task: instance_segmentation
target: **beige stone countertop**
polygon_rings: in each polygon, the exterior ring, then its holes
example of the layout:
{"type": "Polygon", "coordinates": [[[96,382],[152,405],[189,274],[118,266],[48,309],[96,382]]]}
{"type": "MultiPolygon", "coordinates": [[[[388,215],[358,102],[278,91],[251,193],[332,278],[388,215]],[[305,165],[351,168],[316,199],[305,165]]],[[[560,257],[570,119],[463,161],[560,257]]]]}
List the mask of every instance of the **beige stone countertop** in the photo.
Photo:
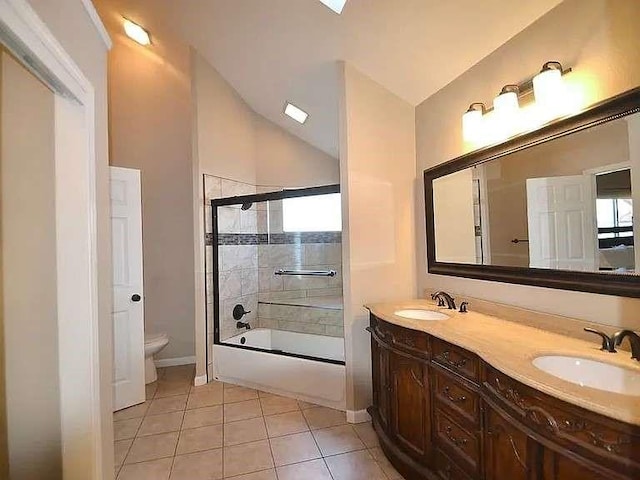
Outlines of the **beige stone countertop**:
{"type": "Polygon", "coordinates": [[[558,378],[540,370],[531,363],[534,358],[544,355],[574,356],[601,361],[634,370],[640,375],[640,362],[631,359],[628,351],[613,353],[600,351],[601,341],[595,334],[592,343],[509,321],[471,311],[464,313],[437,307],[434,302],[426,300],[414,300],[397,303],[368,304],[364,306],[374,315],[388,322],[402,327],[425,332],[476,354],[490,365],[517,381],[564,401],[620,421],[640,426],[640,397],[608,392],[578,385],[558,378]],[[412,320],[394,315],[394,311],[413,308],[435,310],[451,315],[449,319],[436,321],[412,320]]]}

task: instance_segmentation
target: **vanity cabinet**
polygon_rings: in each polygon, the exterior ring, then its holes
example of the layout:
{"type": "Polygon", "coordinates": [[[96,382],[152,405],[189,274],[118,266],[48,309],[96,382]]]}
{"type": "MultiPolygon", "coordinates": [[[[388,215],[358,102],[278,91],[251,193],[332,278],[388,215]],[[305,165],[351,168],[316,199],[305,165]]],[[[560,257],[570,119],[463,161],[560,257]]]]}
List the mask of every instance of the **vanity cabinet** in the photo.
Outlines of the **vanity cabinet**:
{"type": "Polygon", "coordinates": [[[520,383],[502,373],[471,352],[433,336],[385,322],[372,314],[370,324],[373,380],[373,404],[369,409],[382,449],[401,474],[409,480],[640,480],[640,428],[602,416],[562,401],[520,383]]]}

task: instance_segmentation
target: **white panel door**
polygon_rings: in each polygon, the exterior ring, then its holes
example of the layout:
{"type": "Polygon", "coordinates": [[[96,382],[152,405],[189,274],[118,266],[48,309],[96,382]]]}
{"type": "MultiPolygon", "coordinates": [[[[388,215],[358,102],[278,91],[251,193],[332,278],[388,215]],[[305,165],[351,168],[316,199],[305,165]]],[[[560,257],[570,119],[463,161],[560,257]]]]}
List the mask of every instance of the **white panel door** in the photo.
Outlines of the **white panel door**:
{"type": "Polygon", "coordinates": [[[526,179],[530,267],[582,271],[596,271],[596,249],[597,233],[595,217],[595,194],[591,176],[586,175],[526,179]]]}
{"type": "Polygon", "coordinates": [[[114,167],[110,167],[110,173],[113,279],[113,306],[112,311],[114,350],[113,388],[114,410],[145,402],[143,283],[141,198],[140,171],[114,167]]]}

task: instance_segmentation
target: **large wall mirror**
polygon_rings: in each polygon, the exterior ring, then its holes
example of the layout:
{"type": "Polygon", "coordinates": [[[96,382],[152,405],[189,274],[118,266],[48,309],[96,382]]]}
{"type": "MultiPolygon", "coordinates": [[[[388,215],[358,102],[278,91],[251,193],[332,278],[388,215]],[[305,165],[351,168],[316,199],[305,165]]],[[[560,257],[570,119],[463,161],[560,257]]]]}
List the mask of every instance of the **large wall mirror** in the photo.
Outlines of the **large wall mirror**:
{"type": "Polygon", "coordinates": [[[430,273],[442,274],[635,297],[640,297],[640,161],[640,89],[636,89],[597,105],[574,117],[555,122],[536,131],[516,137],[504,143],[476,151],[424,172],[425,190],[428,266],[430,273]]]}

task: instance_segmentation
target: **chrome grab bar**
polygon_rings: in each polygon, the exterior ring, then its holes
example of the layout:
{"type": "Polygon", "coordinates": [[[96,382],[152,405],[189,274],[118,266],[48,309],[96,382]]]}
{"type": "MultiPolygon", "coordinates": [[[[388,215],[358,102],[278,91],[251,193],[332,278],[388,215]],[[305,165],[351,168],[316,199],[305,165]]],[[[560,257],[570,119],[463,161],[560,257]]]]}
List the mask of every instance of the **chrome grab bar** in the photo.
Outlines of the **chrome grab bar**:
{"type": "Polygon", "coordinates": [[[279,269],[274,272],[274,275],[282,276],[285,275],[297,276],[295,275],[304,276],[320,276],[333,277],[338,273],[334,270],[322,270],[324,271],[316,270],[289,270],[279,269]]]}

